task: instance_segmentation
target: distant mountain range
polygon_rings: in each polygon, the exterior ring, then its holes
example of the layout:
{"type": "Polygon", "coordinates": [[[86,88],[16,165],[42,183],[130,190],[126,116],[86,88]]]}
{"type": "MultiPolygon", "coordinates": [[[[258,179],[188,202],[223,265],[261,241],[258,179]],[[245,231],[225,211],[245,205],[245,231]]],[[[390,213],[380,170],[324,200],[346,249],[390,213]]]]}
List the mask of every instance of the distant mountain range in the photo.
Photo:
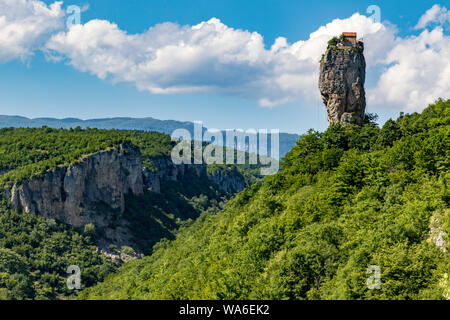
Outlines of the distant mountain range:
{"type": "MultiPolygon", "coordinates": [[[[194,128],[194,123],[171,120],[160,120],[149,117],[143,118],[137,118],[121,117],[83,120],[75,118],[56,119],[54,118],[36,118],[32,119],[20,116],[14,116],[0,115],[0,128],[8,127],[29,128],[46,126],[54,128],[74,128],[78,126],[82,128],[116,129],[119,130],[131,130],[154,131],[164,133],[170,135],[177,129],[185,129],[189,131],[193,138],[194,128]]],[[[280,158],[284,156],[289,151],[299,138],[298,134],[280,133],[279,140],[279,152],[280,158]]],[[[248,150],[248,146],[238,146],[238,150],[248,150]]],[[[270,142],[269,144],[269,156],[270,154],[270,142]]],[[[208,129],[203,128],[204,131],[208,129]]]]}

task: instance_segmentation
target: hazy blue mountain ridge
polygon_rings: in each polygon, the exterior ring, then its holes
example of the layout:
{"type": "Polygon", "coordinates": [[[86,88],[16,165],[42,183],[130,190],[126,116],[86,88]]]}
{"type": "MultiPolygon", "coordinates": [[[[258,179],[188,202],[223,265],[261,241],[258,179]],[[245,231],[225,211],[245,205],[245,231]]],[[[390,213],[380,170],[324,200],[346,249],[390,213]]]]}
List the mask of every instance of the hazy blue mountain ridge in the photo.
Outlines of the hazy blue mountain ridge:
{"type": "MultiPolygon", "coordinates": [[[[0,115],[0,128],[7,127],[33,128],[37,127],[48,126],[54,128],[74,128],[78,126],[82,128],[114,129],[123,130],[131,130],[154,131],[164,133],[170,135],[177,129],[187,129],[194,137],[194,123],[186,121],[166,120],[160,120],[149,117],[141,118],[120,117],[83,120],[82,119],[72,118],[57,119],[53,118],[36,118],[32,119],[20,116],[16,116],[0,115]]],[[[284,133],[280,133],[279,142],[279,155],[281,159],[295,144],[299,137],[297,134],[284,133]]],[[[237,150],[248,151],[248,146],[237,146],[237,150]]],[[[268,152],[271,156],[270,141],[270,134],[268,137],[269,143],[268,152]]],[[[226,144],[225,134],[224,136],[224,143],[226,144]]],[[[205,127],[203,131],[207,130],[205,127]]]]}

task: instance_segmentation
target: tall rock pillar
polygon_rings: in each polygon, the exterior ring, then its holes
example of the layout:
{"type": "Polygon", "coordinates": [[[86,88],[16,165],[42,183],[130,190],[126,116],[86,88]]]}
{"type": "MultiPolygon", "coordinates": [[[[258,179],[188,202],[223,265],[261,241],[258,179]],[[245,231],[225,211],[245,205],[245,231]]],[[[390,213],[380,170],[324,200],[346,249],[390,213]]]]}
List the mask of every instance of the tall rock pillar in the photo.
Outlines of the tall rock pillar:
{"type": "Polygon", "coordinates": [[[365,47],[361,41],[356,40],[356,33],[344,33],[340,38],[334,38],[329,41],[328,47],[320,63],[320,68],[319,87],[322,99],[327,108],[328,114],[328,120],[330,125],[339,123],[343,124],[354,123],[360,125],[363,123],[366,105],[364,85],[365,79],[365,69],[366,65],[363,52],[365,47]]]}

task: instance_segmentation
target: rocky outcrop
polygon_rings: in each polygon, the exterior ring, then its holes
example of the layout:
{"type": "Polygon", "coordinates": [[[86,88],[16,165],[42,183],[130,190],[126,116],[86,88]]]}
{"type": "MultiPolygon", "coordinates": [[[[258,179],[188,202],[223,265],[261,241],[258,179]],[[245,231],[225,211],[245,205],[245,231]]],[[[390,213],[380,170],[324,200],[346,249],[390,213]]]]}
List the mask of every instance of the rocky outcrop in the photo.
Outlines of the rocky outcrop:
{"type": "Polygon", "coordinates": [[[116,148],[99,152],[85,156],[74,164],[60,167],[44,173],[42,177],[35,177],[26,179],[10,188],[1,191],[0,196],[4,199],[9,199],[12,207],[20,212],[34,214],[66,223],[82,230],[88,225],[95,230],[98,251],[115,260],[122,261],[143,257],[140,252],[131,252],[131,248],[136,247],[126,209],[126,195],[140,196],[146,188],[158,193],[164,192],[161,187],[163,179],[182,183],[187,189],[192,182],[198,183],[215,184],[218,188],[230,195],[245,189],[245,179],[235,168],[224,173],[208,175],[207,166],[190,164],[175,165],[168,156],[151,159],[151,169],[143,167],[141,152],[130,144],[122,144],[116,148]],[[123,252],[122,248],[129,248],[128,252],[123,252]]]}
{"type": "Polygon", "coordinates": [[[320,67],[319,87],[323,102],[326,105],[328,113],[328,120],[330,124],[338,124],[355,123],[360,125],[363,123],[366,104],[364,87],[365,77],[365,61],[363,51],[363,45],[360,41],[357,46],[349,46],[329,45],[322,59],[320,67]]]}
{"type": "Polygon", "coordinates": [[[147,188],[154,192],[161,193],[161,180],[175,181],[182,182],[187,175],[199,177],[205,175],[209,181],[216,185],[218,189],[231,195],[243,190],[246,186],[245,178],[242,175],[236,168],[228,168],[223,171],[214,171],[208,174],[207,165],[201,164],[188,164],[174,165],[170,158],[161,157],[152,160],[152,169],[144,168],[143,174],[144,178],[144,182],[147,188]]]}
{"type": "Polygon", "coordinates": [[[142,160],[140,152],[130,145],[120,145],[119,148],[100,152],[83,157],[76,165],[62,166],[54,170],[47,172],[40,178],[29,178],[13,186],[11,190],[3,193],[9,195],[12,207],[20,212],[24,212],[42,215],[47,218],[53,218],[77,227],[81,227],[89,223],[101,226],[108,224],[108,219],[98,213],[98,203],[105,204],[110,208],[119,213],[123,212],[125,208],[125,194],[130,193],[137,195],[142,194],[144,186],[142,174],[142,160]]]}
{"type": "Polygon", "coordinates": [[[446,240],[448,237],[447,233],[444,230],[443,221],[448,220],[450,213],[449,208],[444,210],[439,210],[435,212],[431,218],[430,229],[430,236],[429,240],[437,246],[441,250],[444,252],[447,252],[447,244],[446,240]]]}
{"type": "Polygon", "coordinates": [[[236,168],[216,171],[208,175],[206,165],[198,165],[190,164],[174,165],[170,158],[164,157],[152,159],[152,170],[142,166],[142,157],[139,150],[127,144],[114,149],[99,152],[85,156],[77,163],[69,166],[62,166],[54,170],[46,172],[43,177],[27,179],[2,192],[3,198],[10,199],[12,208],[22,212],[31,213],[58,220],[76,227],[81,227],[91,223],[99,227],[107,227],[112,220],[117,221],[119,216],[125,209],[125,195],[130,193],[134,195],[141,195],[146,187],[157,193],[161,192],[161,182],[165,180],[182,182],[186,175],[200,177],[204,175],[221,190],[231,195],[244,189],[246,185],[244,177],[240,174],[236,168]]]}
{"type": "Polygon", "coordinates": [[[213,172],[208,175],[208,178],[220,188],[221,190],[230,194],[233,194],[242,190],[246,187],[245,182],[242,176],[235,167],[231,168],[227,168],[224,172],[223,170],[218,170],[213,172]]]}
{"type": "Polygon", "coordinates": [[[199,178],[202,174],[202,173],[206,172],[206,166],[202,165],[186,164],[176,165],[172,162],[170,158],[166,157],[161,157],[152,159],[152,169],[144,168],[143,174],[144,180],[145,185],[153,191],[159,193],[161,192],[161,180],[176,181],[181,181],[188,172],[192,173],[199,178]]]}

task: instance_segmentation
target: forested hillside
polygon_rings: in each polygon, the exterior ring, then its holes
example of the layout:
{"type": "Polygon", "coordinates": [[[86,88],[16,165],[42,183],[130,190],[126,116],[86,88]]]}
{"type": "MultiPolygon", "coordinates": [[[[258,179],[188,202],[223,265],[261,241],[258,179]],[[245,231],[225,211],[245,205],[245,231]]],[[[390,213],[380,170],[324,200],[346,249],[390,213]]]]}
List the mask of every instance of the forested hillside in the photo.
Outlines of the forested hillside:
{"type": "Polygon", "coordinates": [[[103,203],[96,204],[94,215],[108,216],[112,223],[106,227],[90,224],[76,228],[55,219],[45,219],[38,215],[17,212],[10,207],[10,199],[2,197],[2,190],[31,178],[39,179],[45,174],[62,166],[76,165],[85,157],[97,152],[116,148],[127,141],[138,149],[142,164],[155,179],[159,169],[173,171],[175,167],[154,167],[170,164],[170,153],[174,145],[169,136],[160,133],[148,132],[88,129],[56,129],[45,127],[29,129],[0,128],[0,299],[63,299],[76,295],[79,291],[70,291],[66,285],[68,265],[80,266],[83,288],[91,286],[104,278],[108,274],[115,271],[123,259],[136,258],[136,253],[151,254],[155,243],[163,239],[174,239],[179,227],[189,225],[202,213],[214,214],[221,209],[231,194],[220,189],[207,175],[222,170],[225,174],[238,176],[248,185],[260,179],[258,165],[214,165],[194,175],[195,170],[187,171],[180,177],[162,175],[160,190],[145,189],[141,195],[126,194],[124,212],[119,212],[103,203]],[[124,220],[133,246],[116,247],[106,233],[116,229],[120,220],[124,220]],[[105,249],[109,256],[115,255],[113,260],[101,253],[105,249]]]}
{"type": "Polygon", "coordinates": [[[106,275],[116,270],[118,265],[105,256],[97,253],[94,239],[88,235],[84,235],[70,227],[56,222],[55,220],[47,219],[33,215],[13,213],[2,204],[0,210],[0,300],[9,299],[60,299],[72,296],[79,292],[69,290],[66,284],[69,274],[65,273],[70,265],[76,265],[80,267],[83,287],[92,285],[103,279],[106,275]]]}
{"type": "Polygon", "coordinates": [[[205,213],[191,225],[182,228],[173,242],[162,241],[151,256],[127,263],[102,283],[81,293],[83,299],[437,299],[450,299],[450,261],[448,236],[450,232],[449,189],[450,139],[450,101],[439,100],[419,114],[402,115],[396,120],[388,120],[381,129],[367,116],[363,127],[334,125],[322,133],[311,130],[303,136],[286,156],[282,164],[283,170],[240,193],[228,203],[223,211],[215,215],[205,213]],[[366,282],[373,275],[367,272],[370,265],[380,269],[380,288],[369,289],[366,282]]]}
{"type": "MultiPolygon", "coordinates": [[[[160,120],[149,117],[143,118],[130,118],[126,117],[95,119],[83,120],[75,118],[56,119],[54,118],[39,118],[31,119],[19,116],[14,116],[0,115],[0,128],[8,127],[23,128],[39,128],[46,126],[57,129],[62,128],[67,129],[79,127],[84,129],[91,128],[102,129],[133,130],[164,133],[170,135],[177,129],[186,129],[194,137],[194,122],[167,120],[160,120]]],[[[299,136],[296,134],[284,133],[282,131],[279,135],[279,154],[281,158],[288,152],[295,143],[299,136]]],[[[223,145],[227,145],[225,132],[222,132],[224,137],[223,145]]],[[[266,154],[271,155],[270,143],[266,154]]],[[[244,146],[239,146],[238,150],[243,150],[244,146]]],[[[203,133],[208,129],[203,127],[202,129],[203,133]]],[[[267,140],[270,141],[270,134],[267,140]]]]}
{"type": "Polygon", "coordinates": [[[121,117],[83,120],[75,118],[56,119],[54,118],[39,118],[31,119],[19,116],[14,116],[0,115],[0,128],[6,127],[25,128],[39,128],[43,126],[47,126],[53,128],[62,128],[67,129],[79,127],[84,128],[111,129],[124,130],[136,130],[158,132],[170,135],[174,131],[181,128],[186,129],[191,132],[193,132],[194,126],[194,122],[186,122],[171,120],[160,120],[149,117],[143,118],[137,118],[121,117]]]}
{"type": "Polygon", "coordinates": [[[42,175],[45,171],[55,168],[59,165],[66,165],[76,163],[81,157],[98,151],[116,147],[121,143],[128,141],[139,148],[143,156],[143,166],[151,167],[151,158],[169,156],[174,144],[168,135],[152,132],[88,129],[84,130],[80,128],[70,129],[55,129],[47,127],[29,129],[6,128],[0,129],[0,172],[4,173],[0,178],[0,186],[7,184],[11,185],[25,178],[42,175]]]}

